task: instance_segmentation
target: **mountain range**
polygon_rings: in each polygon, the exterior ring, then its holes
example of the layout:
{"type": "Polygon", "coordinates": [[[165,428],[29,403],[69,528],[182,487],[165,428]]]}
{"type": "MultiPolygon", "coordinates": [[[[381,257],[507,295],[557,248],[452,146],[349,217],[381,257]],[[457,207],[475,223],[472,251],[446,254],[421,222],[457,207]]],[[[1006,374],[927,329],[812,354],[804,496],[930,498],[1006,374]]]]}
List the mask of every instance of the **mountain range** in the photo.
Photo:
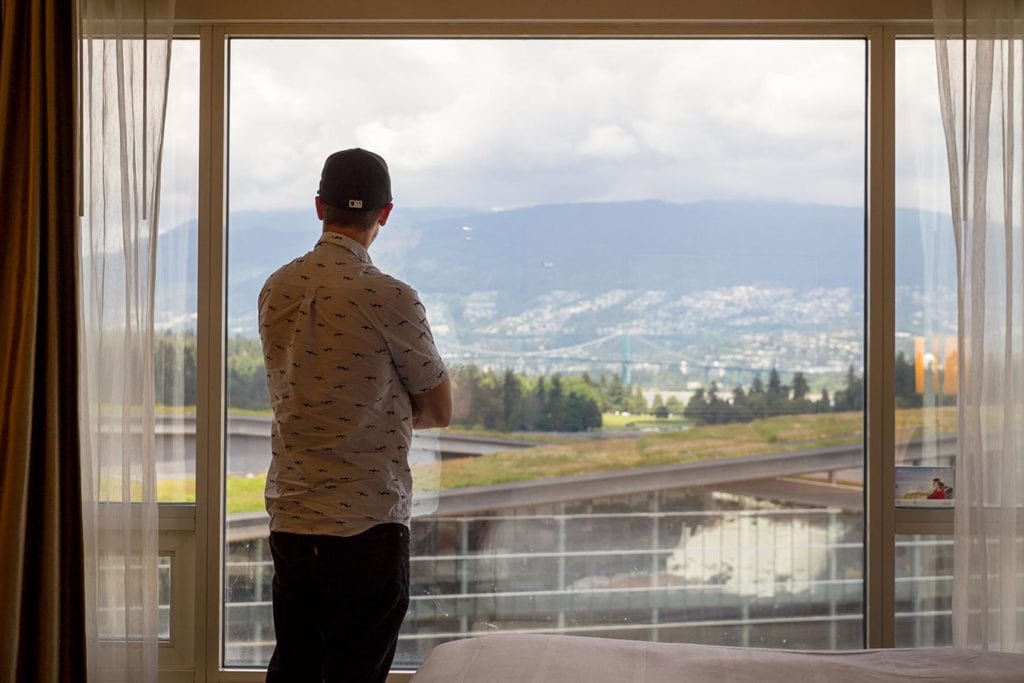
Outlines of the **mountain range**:
{"type": "MultiPolygon", "coordinates": [[[[424,297],[440,344],[459,349],[514,354],[582,345],[594,353],[594,340],[613,338],[611,349],[596,350],[597,355],[621,357],[622,334],[651,343],[644,353],[655,358],[717,358],[719,363],[757,364],[767,362],[743,348],[771,349],[771,361],[800,367],[835,366],[857,361],[863,328],[865,221],[861,207],[755,202],[700,202],[684,204],[645,202],[571,203],[492,211],[457,208],[396,208],[370,252],[376,266],[412,283],[424,297]]],[[[255,334],[255,300],[268,273],[312,247],[321,230],[312,209],[232,213],[228,219],[228,321],[232,334],[255,334]]],[[[902,208],[897,215],[898,327],[912,335],[929,305],[943,320],[954,285],[949,217],[902,208]],[[933,296],[923,297],[926,281],[933,296]]],[[[191,318],[183,293],[195,292],[195,268],[180,255],[195,252],[194,222],[163,232],[159,252],[160,310],[171,327],[191,318]]]]}

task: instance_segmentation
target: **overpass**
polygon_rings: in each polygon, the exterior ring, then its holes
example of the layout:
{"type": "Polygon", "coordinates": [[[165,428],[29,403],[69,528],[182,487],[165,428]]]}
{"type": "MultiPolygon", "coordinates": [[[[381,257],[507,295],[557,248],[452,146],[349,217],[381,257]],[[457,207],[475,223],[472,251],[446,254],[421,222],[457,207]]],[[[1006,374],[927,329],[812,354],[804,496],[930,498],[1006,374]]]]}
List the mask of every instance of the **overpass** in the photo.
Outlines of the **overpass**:
{"type": "MultiPolygon", "coordinates": [[[[271,455],[270,437],[271,429],[270,417],[261,415],[228,415],[226,423],[226,446],[227,452],[226,471],[228,475],[260,474],[266,471],[271,455]]],[[[543,442],[489,436],[467,435],[435,430],[415,431],[411,447],[411,455],[427,459],[464,457],[533,447],[543,442]]],[[[161,477],[194,477],[194,457],[185,458],[183,454],[196,454],[196,423],[194,415],[172,415],[157,415],[156,422],[156,451],[157,471],[161,477]]]]}

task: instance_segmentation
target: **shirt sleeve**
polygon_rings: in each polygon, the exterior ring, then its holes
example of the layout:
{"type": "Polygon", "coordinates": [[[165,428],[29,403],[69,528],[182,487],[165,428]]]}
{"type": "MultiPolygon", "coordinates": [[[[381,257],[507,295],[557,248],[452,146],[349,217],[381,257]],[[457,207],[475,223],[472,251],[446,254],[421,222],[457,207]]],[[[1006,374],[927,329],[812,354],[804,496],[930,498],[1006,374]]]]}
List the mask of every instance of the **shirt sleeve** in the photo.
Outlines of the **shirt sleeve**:
{"type": "Polygon", "coordinates": [[[383,305],[376,311],[380,319],[378,328],[386,342],[393,362],[406,391],[413,395],[425,393],[439,385],[448,374],[447,368],[436,347],[427,319],[426,311],[416,291],[403,283],[396,281],[383,298],[383,305]]]}

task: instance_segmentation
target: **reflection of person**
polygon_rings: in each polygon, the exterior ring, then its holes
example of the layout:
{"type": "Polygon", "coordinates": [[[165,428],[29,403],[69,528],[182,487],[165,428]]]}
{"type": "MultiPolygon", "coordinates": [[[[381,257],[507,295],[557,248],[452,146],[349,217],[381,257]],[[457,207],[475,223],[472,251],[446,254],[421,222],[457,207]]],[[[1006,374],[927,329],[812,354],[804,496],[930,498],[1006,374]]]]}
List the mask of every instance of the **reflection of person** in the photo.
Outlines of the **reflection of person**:
{"type": "Polygon", "coordinates": [[[928,499],[946,499],[947,495],[946,492],[947,488],[940,478],[934,478],[932,481],[933,489],[927,496],[928,499]]]}
{"type": "Polygon", "coordinates": [[[409,602],[409,532],[412,486],[408,457],[412,428],[446,427],[451,418],[452,400],[447,370],[434,345],[423,306],[413,288],[375,269],[367,252],[392,210],[389,172],[383,158],[362,149],[350,149],[333,154],[325,161],[315,205],[324,230],[314,249],[270,275],[259,296],[260,330],[273,409],[272,452],[265,493],[270,520],[270,547],[274,563],[273,612],[277,643],[267,672],[267,682],[384,681],[395,653],[398,633],[409,602]]]}

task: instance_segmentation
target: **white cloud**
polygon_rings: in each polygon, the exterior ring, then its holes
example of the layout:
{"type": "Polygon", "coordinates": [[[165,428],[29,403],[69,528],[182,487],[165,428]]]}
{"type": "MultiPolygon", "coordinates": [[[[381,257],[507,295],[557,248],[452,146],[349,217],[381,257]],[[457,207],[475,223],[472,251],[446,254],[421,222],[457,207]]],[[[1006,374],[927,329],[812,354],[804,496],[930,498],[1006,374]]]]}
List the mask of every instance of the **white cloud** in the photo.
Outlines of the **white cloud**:
{"type": "MultiPolygon", "coordinates": [[[[853,40],[656,40],[245,40],[231,41],[230,210],[307,206],[315,192],[323,157],[335,149],[358,145],[378,151],[390,161],[396,201],[409,205],[518,206],[550,202],[649,199],[676,201],[742,198],[844,204],[861,204],[864,193],[864,42],[853,40]]],[[[915,94],[911,121],[927,120],[934,98],[934,82],[923,77],[905,86],[915,94]]],[[[916,202],[939,177],[930,171],[925,182],[914,181],[916,202]]],[[[920,175],[921,164],[900,171],[920,175]]]]}
{"type": "Polygon", "coordinates": [[[586,156],[600,157],[612,159],[618,159],[628,157],[634,154],[638,149],[637,142],[630,132],[617,125],[598,125],[590,128],[587,133],[579,148],[579,152],[586,156]]]}

